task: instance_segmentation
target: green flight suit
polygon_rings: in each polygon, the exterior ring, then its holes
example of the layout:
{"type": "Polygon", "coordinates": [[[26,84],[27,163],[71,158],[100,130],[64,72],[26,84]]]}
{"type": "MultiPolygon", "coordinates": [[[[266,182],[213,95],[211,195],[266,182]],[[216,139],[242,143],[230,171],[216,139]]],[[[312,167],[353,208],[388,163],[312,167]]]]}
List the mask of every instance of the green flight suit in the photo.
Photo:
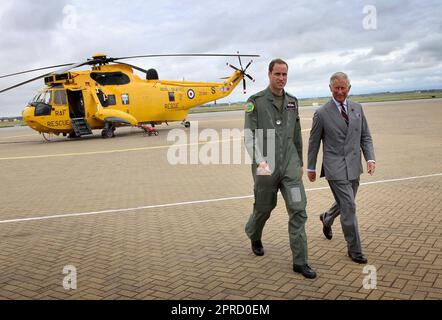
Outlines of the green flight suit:
{"type": "Polygon", "coordinates": [[[307,254],[307,239],[305,231],[305,223],[307,219],[306,210],[306,196],[301,175],[301,167],[303,167],[302,152],[302,138],[297,99],[285,92],[282,110],[278,108],[275,97],[269,88],[250,97],[246,105],[245,120],[245,145],[250,156],[253,160],[252,171],[254,182],[254,192],[255,200],[252,213],[245,227],[246,234],[252,241],[261,240],[263,228],[277,202],[277,193],[280,189],[285,202],[289,217],[288,229],[291,249],[293,254],[293,262],[297,265],[303,265],[308,263],[307,254]],[[271,176],[257,175],[257,165],[262,161],[267,161],[272,172],[271,176]]]}

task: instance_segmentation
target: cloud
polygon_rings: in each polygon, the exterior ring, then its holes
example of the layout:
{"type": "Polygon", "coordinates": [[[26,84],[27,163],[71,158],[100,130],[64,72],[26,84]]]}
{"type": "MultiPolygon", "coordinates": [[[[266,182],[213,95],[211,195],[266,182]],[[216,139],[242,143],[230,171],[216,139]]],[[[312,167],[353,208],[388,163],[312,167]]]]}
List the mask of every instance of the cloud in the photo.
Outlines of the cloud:
{"type": "Polygon", "coordinates": [[[55,27],[56,25],[63,17],[60,13],[62,12],[62,8],[66,5],[67,1],[49,0],[42,1],[26,0],[15,1],[11,0],[6,0],[1,2],[3,7],[1,14],[0,26],[9,30],[13,30],[16,32],[25,32],[29,31],[32,32],[44,30],[45,31],[55,27]]]}
{"type": "MultiPolygon", "coordinates": [[[[115,57],[144,54],[185,52],[254,53],[261,55],[248,70],[257,80],[248,86],[250,94],[268,86],[267,65],[272,58],[281,57],[290,63],[288,91],[300,97],[328,95],[328,77],[338,69],[349,73],[353,84],[352,93],[417,88],[442,88],[442,24],[438,13],[442,11],[442,3],[436,0],[380,1],[296,1],[282,0],[273,2],[258,0],[253,2],[228,0],[184,1],[103,1],[70,0],[58,1],[3,0],[0,10],[0,69],[2,74],[44,66],[84,60],[99,51],[115,57]],[[363,8],[369,4],[376,8],[376,28],[372,30],[363,29],[368,13],[363,8]]],[[[239,64],[236,59],[214,58],[195,59],[185,58],[157,58],[153,59],[137,59],[126,61],[146,68],[153,67],[158,70],[161,78],[201,81],[216,81],[220,77],[229,75],[232,71],[225,63],[239,64]]],[[[27,101],[44,82],[38,81],[0,95],[0,115],[17,115],[27,101]]],[[[27,76],[0,79],[0,89],[25,80],[27,76]]],[[[246,97],[237,88],[225,101],[244,101],[246,97]]]]}

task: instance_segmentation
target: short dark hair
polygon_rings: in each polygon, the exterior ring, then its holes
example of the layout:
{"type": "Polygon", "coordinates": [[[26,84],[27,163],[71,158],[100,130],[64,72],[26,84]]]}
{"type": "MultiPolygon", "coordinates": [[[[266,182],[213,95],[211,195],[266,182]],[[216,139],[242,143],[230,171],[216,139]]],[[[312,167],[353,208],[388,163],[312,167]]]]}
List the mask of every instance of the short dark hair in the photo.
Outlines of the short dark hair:
{"type": "Polygon", "coordinates": [[[283,60],[279,58],[276,59],[272,60],[269,65],[269,72],[272,72],[275,64],[285,64],[287,67],[288,70],[288,64],[283,60]]]}

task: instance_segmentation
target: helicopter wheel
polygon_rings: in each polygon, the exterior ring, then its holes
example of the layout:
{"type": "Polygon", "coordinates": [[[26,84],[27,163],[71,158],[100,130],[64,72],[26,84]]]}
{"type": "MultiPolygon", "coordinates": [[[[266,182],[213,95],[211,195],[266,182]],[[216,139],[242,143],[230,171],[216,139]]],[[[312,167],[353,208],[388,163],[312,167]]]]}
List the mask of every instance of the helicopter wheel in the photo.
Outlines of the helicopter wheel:
{"type": "Polygon", "coordinates": [[[185,128],[189,128],[191,125],[189,121],[186,121],[184,124],[185,128]]]}
{"type": "Polygon", "coordinates": [[[114,130],[115,132],[115,128],[106,128],[108,129],[103,129],[101,133],[102,138],[106,139],[107,138],[111,138],[115,137],[114,130]]]}

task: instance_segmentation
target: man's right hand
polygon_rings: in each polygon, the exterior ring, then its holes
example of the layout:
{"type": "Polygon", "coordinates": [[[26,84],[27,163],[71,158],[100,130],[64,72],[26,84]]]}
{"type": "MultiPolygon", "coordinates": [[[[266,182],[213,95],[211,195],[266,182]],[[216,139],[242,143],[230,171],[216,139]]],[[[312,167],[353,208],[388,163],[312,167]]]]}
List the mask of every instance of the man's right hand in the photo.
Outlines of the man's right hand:
{"type": "Polygon", "coordinates": [[[310,182],[314,182],[316,179],[316,172],[311,172],[309,171],[307,172],[308,178],[310,181],[310,182]]]}
{"type": "Polygon", "coordinates": [[[267,162],[264,161],[260,163],[257,168],[257,175],[271,176],[271,171],[267,162]]]}

